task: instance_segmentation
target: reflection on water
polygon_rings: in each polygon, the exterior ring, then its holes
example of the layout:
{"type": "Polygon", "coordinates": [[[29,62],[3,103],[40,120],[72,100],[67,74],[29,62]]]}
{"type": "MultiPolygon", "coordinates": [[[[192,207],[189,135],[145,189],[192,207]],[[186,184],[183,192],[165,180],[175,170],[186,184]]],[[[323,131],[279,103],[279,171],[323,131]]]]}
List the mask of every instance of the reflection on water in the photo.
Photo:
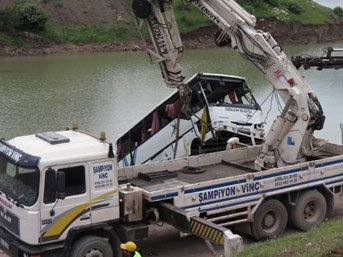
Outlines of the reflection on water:
{"type": "MultiPolygon", "coordinates": [[[[14,136],[43,131],[64,129],[73,120],[77,120],[80,128],[93,134],[97,134],[102,130],[106,132],[110,140],[114,140],[118,133],[122,133],[171,93],[173,90],[166,87],[163,82],[157,65],[150,65],[149,60],[145,53],[122,52],[79,55],[18,58],[0,58],[0,115],[1,119],[0,130],[0,136],[8,139],[14,136]]],[[[261,103],[270,92],[272,88],[264,78],[261,72],[231,49],[214,49],[210,50],[187,50],[183,56],[182,63],[186,76],[189,77],[197,72],[210,72],[232,74],[246,77],[253,88],[257,100],[261,103]]],[[[319,97],[325,111],[327,118],[325,129],[318,134],[340,143],[339,123],[343,121],[342,113],[343,105],[341,98],[343,94],[343,70],[329,70],[323,71],[310,70],[302,72],[319,97]]],[[[320,54],[323,47],[330,45],[342,47],[343,44],[337,44],[290,46],[286,47],[286,51],[289,56],[297,54],[320,54]]],[[[276,103],[267,120],[269,124],[278,113],[276,103]]],[[[269,108],[269,103],[263,106],[266,113],[269,108]]]]}

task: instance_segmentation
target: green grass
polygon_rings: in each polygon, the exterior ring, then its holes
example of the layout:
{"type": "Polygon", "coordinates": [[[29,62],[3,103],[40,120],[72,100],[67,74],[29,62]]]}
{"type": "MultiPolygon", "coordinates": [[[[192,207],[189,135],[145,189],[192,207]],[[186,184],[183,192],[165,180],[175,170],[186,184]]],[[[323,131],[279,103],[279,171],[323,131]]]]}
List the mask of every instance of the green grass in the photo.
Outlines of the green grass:
{"type": "MultiPolygon", "coordinates": [[[[305,24],[323,24],[331,22],[329,18],[333,11],[330,9],[319,5],[313,2],[310,3],[308,0],[279,0],[279,5],[276,9],[265,1],[261,1],[253,6],[249,4],[249,0],[238,0],[239,3],[251,13],[255,15],[258,18],[276,18],[287,23],[298,22],[305,24]],[[302,12],[298,14],[291,13],[287,8],[290,3],[295,3],[301,8],[302,12]]],[[[213,22],[193,5],[185,4],[185,1],[179,0],[174,0],[173,2],[175,14],[178,22],[179,29],[181,33],[187,33],[206,26],[213,25],[213,22]]],[[[128,11],[131,11],[132,0],[129,0],[127,7],[128,11]]]]}
{"type": "MultiPolygon", "coordinates": [[[[309,2],[308,0],[279,0],[279,6],[275,7],[269,4],[265,1],[261,1],[257,4],[253,5],[247,0],[238,0],[239,3],[249,12],[253,14],[258,18],[276,18],[287,23],[298,22],[305,24],[324,24],[330,22],[330,15],[333,11],[330,9],[319,5],[313,2],[309,2]],[[289,3],[293,3],[299,6],[302,10],[300,14],[295,14],[288,10],[289,3]]],[[[198,28],[214,24],[194,6],[184,5],[181,0],[175,0],[174,3],[176,16],[179,24],[180,33],[186,33],[194,30],[198,28]]]]}
{"type": "Polygon", "coordinates": [[[315,228],[306,233],[302,233],[286,236],[282,238],[259,243],[248,247],[234,257],[254,257],[256,256],[271,257],[335,257],[342,256],[343,252],[343,220],[336,220],[323,223],[320,227],[315,228]],[[334,252],[341,252],[335,256],[334,252]]]}
{"type": "Polygon", "coordinates": [[[59,29],[53,24],[49,21],[46,25],[44,30],[38,33],[39,35],[40,36],[48,41],[52,41],[58,43],[62,43],[63,41],[63,35],[61,30],[59,29]]]}
{"type": "MultiPolygon", "coordinates": [[[[64,43],[69,42],[77,44],[96,43],[111,43],[116,44],[126,42],[133,36],[137,38],[138,37],[138,33],[136,28],[131,28],[125,25],[114,25],[110,28],[106,28],[98,26],[86,26],[71,28],[66,27],[64,28],[59,28],[53,24],[49,23],[46,27],[44,31],[36,32],[37,35],[43,38],[43,41],[47,42],[64,43]]],[[[15,36],[5,32],[0,32],[0,43],[11,46],[20,46],[22,47],[29,46],[29,43],[24,39],[18,36],[15,36]]]]}
{"type": "Polygon", "coordinates": [[[70,42],[77,43],[89,43],[110,42],[116,40],[109,32],[109,29],[99,27],[91,26],[82,26],[84,27],[70,28],[65,28],[61,31],[63,31],[63,39],[70,42]]]}
{"type": "Polygon", "coordinates": [[[114,43],[114,44],[128,41],[131,35],[135,33],[132,29],[127,26],[117,24],[112,26],[111,28],[107,28],[99,26],[84,26],[72,28],[64,27],[66,28],[58,28],[51,24],[39,35],[55,42],[61,43],[70,42],[77,44],[94,43],[114,43]]]}
{"type": "MultiPolygon", "coordinates": [[[[330,18],[329,18],[333,11],[330,8],[324,7],[320,5],[313,2],[309,3],[305,0],[298,0],[296,1],[301,8],[303,12],[299,15],[294,14],[290,13],[289,16],[288,22],[298,22],[304,24],[321,24],[330,23],[330,18]]],[[[286,2],[290,2],[288,1],[283,0],[283,6],[285,6],[286,2]]]]}
{"type": "Polygon", "coordinates": [[[0,32],[0,43],[8,46],[25,47],[29,46],[29,43],[20,37],[11,35],[6,34],[8,33],[0,32]]]}
{"type": "Polygon", "coordinates": [[[177,21],[178,19],[178,24],[180,32],[181,33],[185,33],[190,32],[199,28],[202,27],[208,26],[213,24],[211,20],[198,10],[195,6],[191,5],[184,5],[181,0],[175,0],[174,3],[174,10],[177,21]]]}

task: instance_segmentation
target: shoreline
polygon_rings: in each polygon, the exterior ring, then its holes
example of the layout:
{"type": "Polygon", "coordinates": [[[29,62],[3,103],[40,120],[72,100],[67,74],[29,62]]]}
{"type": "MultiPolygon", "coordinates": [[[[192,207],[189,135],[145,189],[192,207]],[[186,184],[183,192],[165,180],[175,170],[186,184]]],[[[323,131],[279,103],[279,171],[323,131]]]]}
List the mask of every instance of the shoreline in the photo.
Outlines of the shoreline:
{"type": "MultiPolygon", "coordinates": [[[[278,43],[283,45],[292,44],[309,44],[331,42],[343,40],[343,23],[316,25],[305,25],[298,23],[286,24],[275,19],[259,19],[256,28],[270,33],[278,43]]],[[[39,56],[59,54],[72,54],[85,53],[127,51],[143,51],[144,47],[140,39],[135,38],[129,41],[117,45],[109,43],[72,44],[74,43],[59,44],[53,43],[32,42],[33,47],[24,47],[6,46],[0,45],[0,57],[35,56],[39,56]]],[[[186,34],[182,35],[183,44],[185,49],[197,49],[216,48],[214,41],[214,35],[218,29],[216,26],[208,26],[186,34]]]]}

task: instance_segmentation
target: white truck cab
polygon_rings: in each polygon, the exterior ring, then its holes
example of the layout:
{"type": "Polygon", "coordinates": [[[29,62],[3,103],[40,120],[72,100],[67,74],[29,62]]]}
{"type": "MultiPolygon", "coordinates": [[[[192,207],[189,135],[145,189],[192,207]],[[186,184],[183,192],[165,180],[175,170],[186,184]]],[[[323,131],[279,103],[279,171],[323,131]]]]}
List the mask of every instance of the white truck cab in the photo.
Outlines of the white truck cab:
{"type": "Polygon", "coordinates": [[[34,252],[35,246],[41,246],[48,242],[50,243],[65,240],[72,227],[81,227],[105,221],[109,223],[109,216],[114,221],[119,219],[119,202],[118,181],[115,167],[116,165],[112,148],[110,144],[80,132],[71,130],[56,132],[40,133],[33,135],[17,137],[8,142],[0,140],[0,221],[2,225],[2,230],[6,230],[7,237],[1,236],[1,246],[11,251],[19,251],[18,256],[25,256],[25,248],[23,242],[32,248],[29,252],[34,252]],[[10,244],[17,240],[18,244],[10,244]]]}

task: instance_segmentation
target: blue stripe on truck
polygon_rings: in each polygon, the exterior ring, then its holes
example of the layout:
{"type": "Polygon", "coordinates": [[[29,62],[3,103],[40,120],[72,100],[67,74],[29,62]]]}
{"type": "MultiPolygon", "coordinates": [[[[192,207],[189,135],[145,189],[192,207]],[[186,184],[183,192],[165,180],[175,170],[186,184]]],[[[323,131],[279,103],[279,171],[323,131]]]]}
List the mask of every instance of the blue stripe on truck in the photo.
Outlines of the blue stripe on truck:
{"type": "Polygon", "coordinates": [[[260,200],[260,198],[256,198],[254,199],[243,201],[236,203],[231,204],[223,205],[219,207],[214,207],[206,209],[205,209],[200,210],[204,212],[208,211],[212,211],[218,209],[220,209],[233,206],[247,203],[254,202],[260,200]]]}
{"type": "Polygon", "coordinates": [[[315,168],[319,168],[329,166],[338,164],[343,163],[343,160],[335,160],[337,161],[326,162],[328,163],[323,163],[315,165],[315,168]]]}
{"type": "MultiPolygon", "coordinates": [[[[242,180],[227,182],[223,183],[209,186],[205,186],[197,188],[185,190],[185,194],[192,194],[198,192],[234,185],[239,184],[246,183],[246,179],[240,179],[242,180]]],[[[269,178],[295,173],[308,170],[307,166],[306,167],[298,168],[284,171],[263,176],[254,177],[254,181],[258,181],[269,178]]],[[[160,195],[152,197],[151,200],[154,201],[163,200],[173,198],[178,196],[178,192],[173,193],[160,195]]],[[[343,163],[343,160],[336,160],[338,161],[333,161],[325,163],[315,165],[315,168],[318,168],[330,166],[343,163]]],[[[254,195],[258,194],[262,192],[269,192],[287,188],[290,186],[284,186],[286,187],[281,187],[274,189],[248,194],[241,196],[241,197],[245,197],[254,195]]],[[[316,179],[318,180],[307,181],[302,183],[294,184],[291,186],[296,186],[318,181],[323,179],[316,179]]],[[[324,179],[324,180],[336,177],[341,176],[340,174],[338,175],[332,176],[324,179]]],[[[235,197],[229,199],[235,199],[240,197],[235,197]]],[[[209,204],[218,202],[214,201],[209,204]]],[[[186,208],[193,208],[198,206],[191,207],[186,208]]],[[[332,185],[332,182],[328,183],[332,185]]],[[[227,199],[222,199],[225,200],[227,199]]]]}
{"type": "MultiPolygon", "coordinates": [[[[229,198],[224,198],[219,200],[203,203],[201,203],[185,207],[183,208],[185,209],[189,209],[208,205],[229,201],[236,199],[243,198],[247,197],[261,194],[280,190],[288,188],[290,188],[289,184],[288,186],[280,187],[263,191],[247,194],[229,198]]],[[[338,177],[342,177],[340,179],[336,181],[330,182],[327,184],[342,183],[343,181],[343,174],[339,174],[323,179],[317,179],[300,183],[290,185],[292,187],[307,184],[320,181],[324,181],[330,179],[338,177]]],[[[288,191],[290,192],[298,190],[298,189],[288,191]]],[[[236,204],[241,204],[244,202],[240,202],[236,204]]],[[[220,207],[216,207],[219,208],[223,208],[221,205],[220,207]]]]}
{"type": "Polygon", "coordinates": [[[185,190],[185,194],[191,194],[193,193],[202,191],[210,189],[222,187],[238,184],[245,183],[246,181],[246,179],[242,179],[237,181],[227,182],[219,184],[208,186],[200,187],[198,188],[185,190]]]}
{"type": "Polygon", "coordinates": [[[166,194],[155,196],[154,196],[150,199],[153,201],[163,200],[173,198],[178,196],[178,192],[174,193],[166,194]]]}
{"type": "Polygon", "coordinates": [[[296,173],[302,171],[306,171],[309,169],[306,167],[302,167],[304,168],[300,168],[288,170],[280,172],[267,175],[259,176],[255,177],[254,180],[257,181],[268,178],[270,178],[283,175],[291,174],[296,173]]]}
{"type": "MultiPolygon", "coordinates": [[[[185,190],[185,194],[191,194],[193,193],[202,191],[212,189],[223,187],[237,184],[244,183],[246,182],[246,178],[241,180],[235,181],[218,184],[209,186],[206,186],[198,188],[185,190]]],[[[258,181],[264,179],[275,177],[283,175],[291,174],[299,172],[308,170],[307,166],[302,168],[298,168],[284,171],[267,175],[262,176],[258,176],[254,178],[254,181],[258,181]]],[[[319,165],[321,165],[320,167],[322,167],[334,165],[341,163],[343,163],[343,160],[337,160],[339,161],[334,161],[322,164],[319,165]]],[[[320,166],[316,164],[316,168],[318,167],[320,166]]]]}

